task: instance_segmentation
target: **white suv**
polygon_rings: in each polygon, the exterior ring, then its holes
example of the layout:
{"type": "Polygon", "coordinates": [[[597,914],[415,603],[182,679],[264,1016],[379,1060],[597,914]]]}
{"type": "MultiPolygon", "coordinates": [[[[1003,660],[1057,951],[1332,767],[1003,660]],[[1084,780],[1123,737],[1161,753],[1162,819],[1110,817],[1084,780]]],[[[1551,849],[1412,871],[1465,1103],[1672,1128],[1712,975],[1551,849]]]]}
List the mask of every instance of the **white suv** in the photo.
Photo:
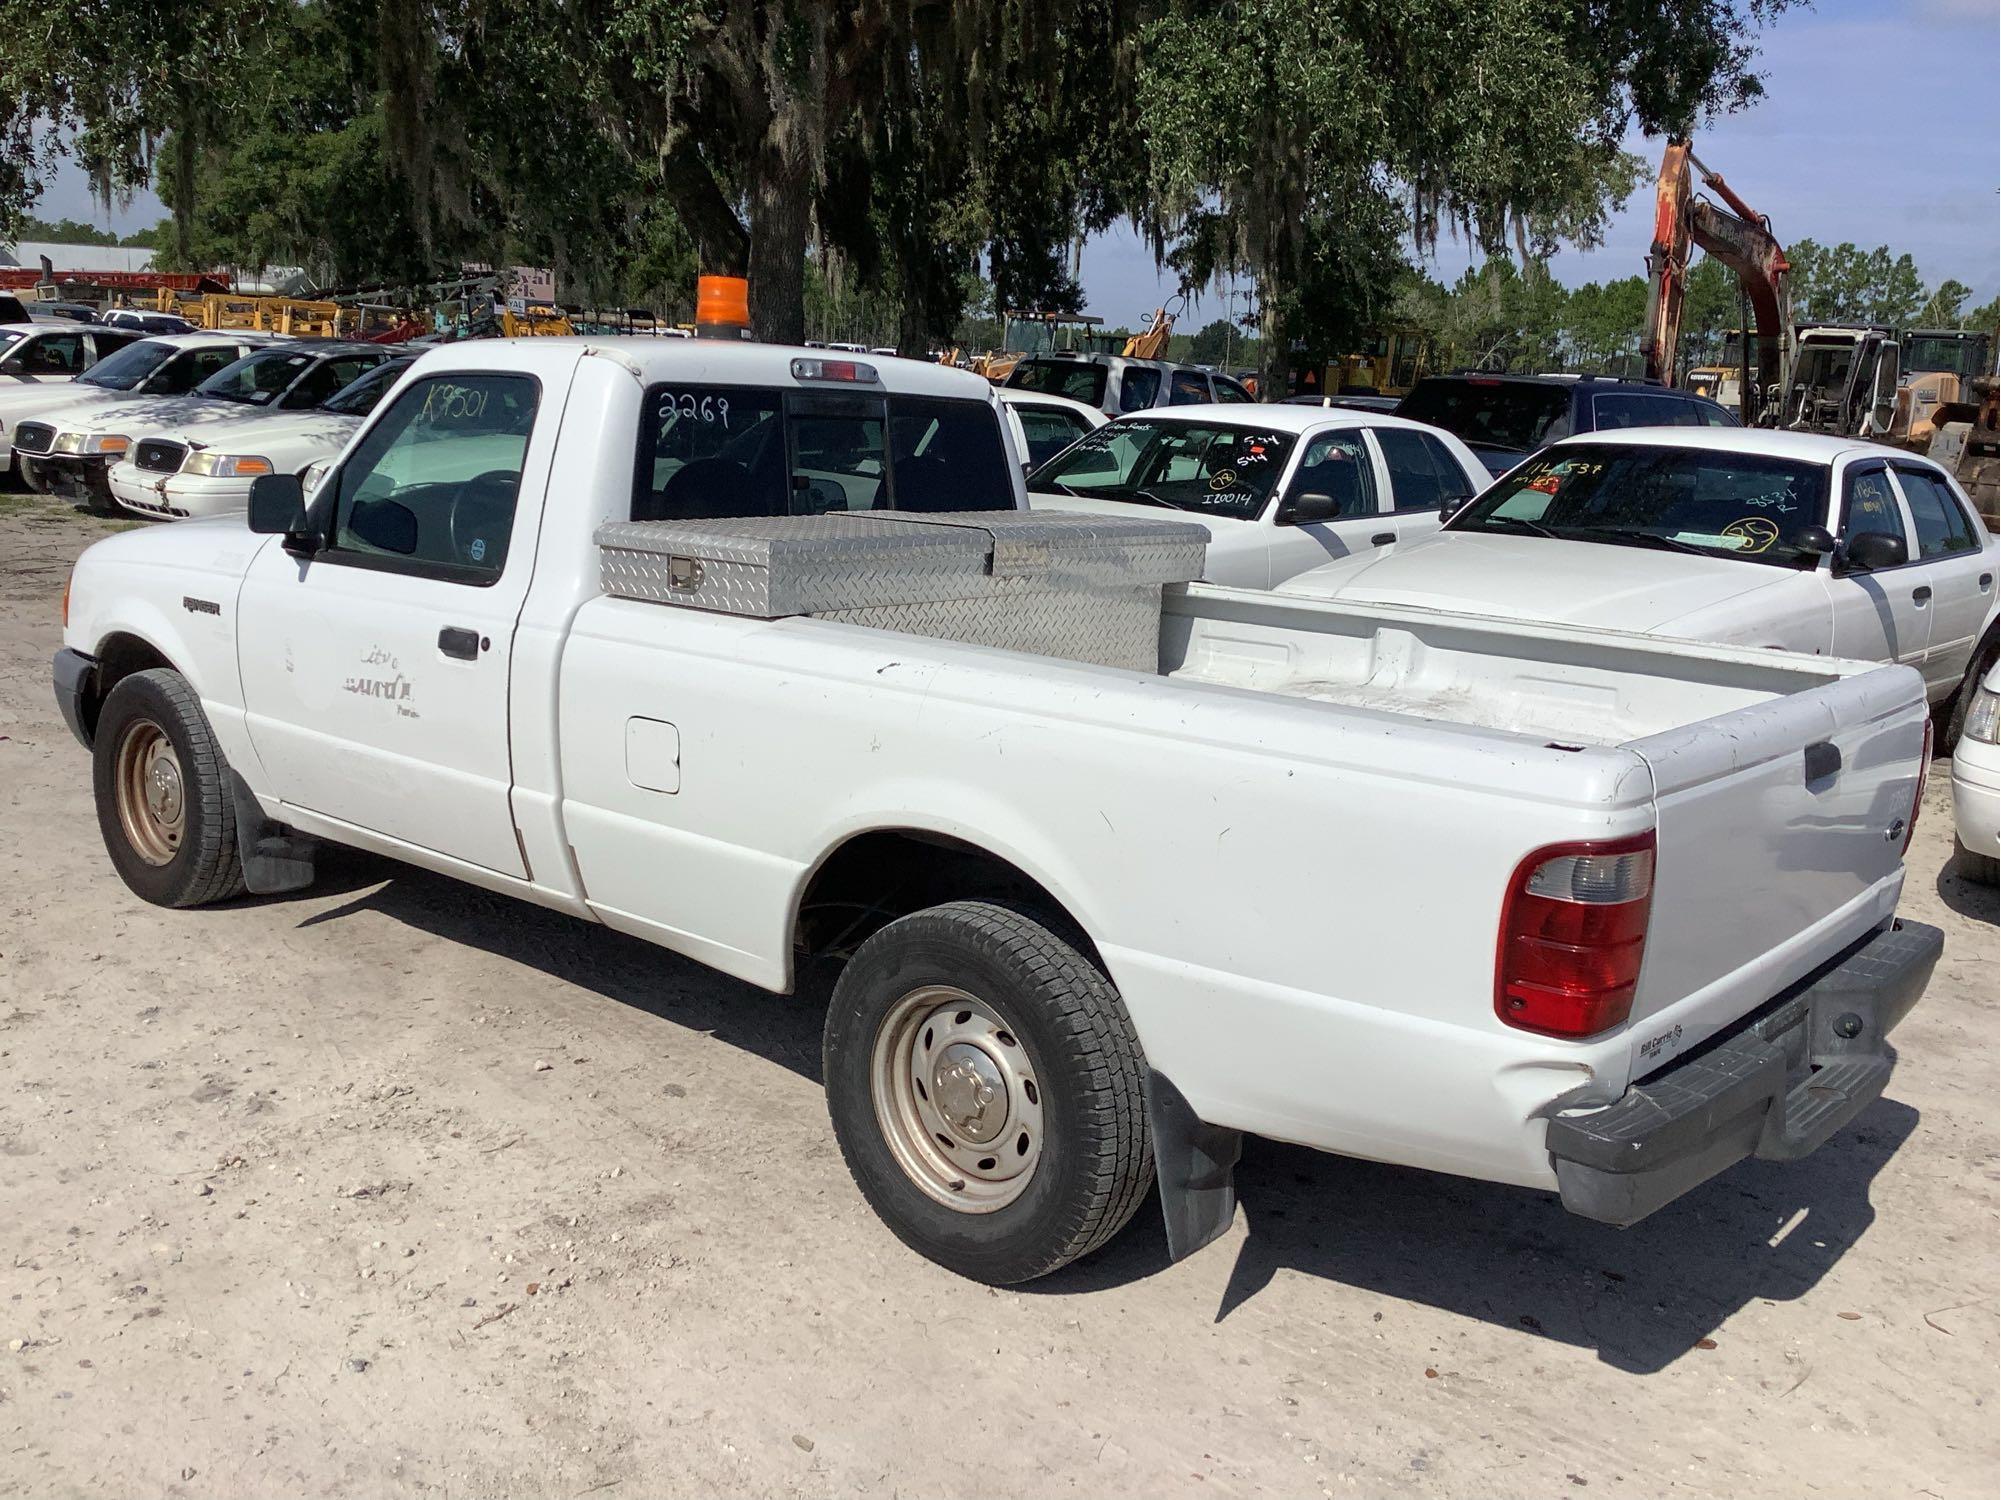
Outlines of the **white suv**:
{"type": "Polygon", "coordinates": [[[1251,403],[1254,399],[1242,385],[1230,377],[1192,365],[1099,353],[1048,353],[1022,359],[1004,381],[1007,388],[1064,397],[1095,407],[1110,416],[1164,406],[1251,403]]]}

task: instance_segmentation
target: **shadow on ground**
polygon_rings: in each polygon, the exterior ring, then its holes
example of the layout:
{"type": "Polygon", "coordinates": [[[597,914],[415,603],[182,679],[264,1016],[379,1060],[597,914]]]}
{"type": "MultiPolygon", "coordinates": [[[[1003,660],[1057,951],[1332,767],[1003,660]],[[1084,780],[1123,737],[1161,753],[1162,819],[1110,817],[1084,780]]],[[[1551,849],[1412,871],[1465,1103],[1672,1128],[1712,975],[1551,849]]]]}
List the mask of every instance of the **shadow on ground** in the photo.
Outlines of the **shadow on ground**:
{"type": "Polygon", "coordinates": [[[1956,914],[1994,926],[2001,925],[2001,888],[1974,883],[1958,873],[1956,859],[1942,867],[1936,879],[1935,890],[1942,902],[1956,914]]]}
{"type": "MultiPolygon", "coordinates": [[[[1268,1141],[1247,1139],[1237,1185],[1248,1228],[1216,1316],[1219,1322],[1258,1296],[1281,1272],[1318,1277],[1594,1351],[1604,1364],[1636,1374],[1664,1369],[1752,1300],[1790,1301],[1816,1284],[1874,1221],[1868,1191],[1875,1176],[1917,1126],[1917,1112],[1885,1098],[1806,1161],[1785,1165],[1747,1161],[1630,1229],[1618,1230],[1573,1217],[1549,1194],[1348,1159],[1268,1141]]],[[[349,849],[327,854],[326,886],[359,895],[302,923],[316,926],[368,911],[543,972],[718,1039],[819,1083],[822,1008],[831,986],[831,968],[815,967],[796,997],[778,997],[643,942],[537,907],[349,849]]],[[[1157,1197],[1150,1195],[1130,1229],[1095,1256],[1021,1290],[1060,1297],[1110,1290],[1157,1273],[1168,1265],[1157,1197]]]]}

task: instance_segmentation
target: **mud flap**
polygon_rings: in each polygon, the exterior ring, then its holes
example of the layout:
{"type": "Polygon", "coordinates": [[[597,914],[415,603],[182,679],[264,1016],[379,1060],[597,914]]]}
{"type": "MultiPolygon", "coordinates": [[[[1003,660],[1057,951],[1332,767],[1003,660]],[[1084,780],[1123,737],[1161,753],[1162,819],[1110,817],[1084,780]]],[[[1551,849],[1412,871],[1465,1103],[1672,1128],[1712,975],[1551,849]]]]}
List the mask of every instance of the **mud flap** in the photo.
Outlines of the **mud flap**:
{"type": "Polygon", "coordinates": [[[246,888],[257,895],[281,894],[305,888],[314,878],[318,840],[269,818],[243,779],[232,768],[228,773],[233,800],[241,866],[246,888]]]}
{"type": "Polygon", "coordinates": [[[1241,1153],[1242,1132],[1202,1122],[1176,1086],[1165,1075],[1149,1069],[1145,1089],[1157,1176],[1171,1262],[1179,1262],[1222,1235],[1233,1222],[1236,1203],[1233,1174],[1241,1153]]]}

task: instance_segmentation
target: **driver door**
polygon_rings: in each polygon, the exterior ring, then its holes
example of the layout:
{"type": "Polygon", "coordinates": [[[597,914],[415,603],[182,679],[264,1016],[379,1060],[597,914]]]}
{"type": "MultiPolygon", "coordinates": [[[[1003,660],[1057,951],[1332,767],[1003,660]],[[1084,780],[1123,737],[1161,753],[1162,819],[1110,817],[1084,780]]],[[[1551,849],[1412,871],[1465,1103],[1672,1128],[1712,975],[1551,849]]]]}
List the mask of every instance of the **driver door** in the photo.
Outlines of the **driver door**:
{"type": "Polygon", "coordinates": [[[528,587],[561,398],[528,375],[482,371],[442,374],[411,383],[389,403],[313,494],[313,512],[328,545],[310,558],[295,557],[274,538],[255,557],[240,596],[237,636],[248,731],[273,792],[290,806],[510,876],[527,877],[510,809],[509,674],[516,621],[528,587]]]}
{"type": "MultiPolygon", "coordinates": [[[[1325,431],[1309,439],[1273,516],[1269,565],[1269,586],[1275,586],[1312,567],[1394,543],[1399,535],[1399,518],[1386,514],[1383,499],[1389,488],[1361,428],[1325,431]]],[[[1434,513],[1425,529],[1437,524],[1434,513]]]]}

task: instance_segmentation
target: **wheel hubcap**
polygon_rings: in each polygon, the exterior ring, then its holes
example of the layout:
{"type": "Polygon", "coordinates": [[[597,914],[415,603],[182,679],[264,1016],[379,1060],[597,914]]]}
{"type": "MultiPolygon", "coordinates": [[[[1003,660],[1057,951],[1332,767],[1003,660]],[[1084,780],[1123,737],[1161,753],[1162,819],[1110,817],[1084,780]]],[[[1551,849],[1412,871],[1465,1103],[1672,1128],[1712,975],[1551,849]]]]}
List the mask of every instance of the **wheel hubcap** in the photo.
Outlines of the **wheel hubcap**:
{"type": "Polygon", "coordinates": [[[1025,1189],[1040,1157],[1043,1131],[1041,1099],[1032,1060],[1002,1015],[984,1001],[951,986],[923,986],[894,1004],[878,1031],[872,1059],[871,1086],[877,1120],[896,1160],[915,1185],[936,1201],[967,1213],[988,1213],[1010,1204],[1025,1189]]]}
{"type": "Polygon", "coordinates": [[[117,806],[121,827],[130,848],[149,864],[166,865],[178,854],[185,828],[185,795],[183,773],[171,742],[159,725],[142,719],[128,726],[118,747],[114,776],[117,806]]]}

